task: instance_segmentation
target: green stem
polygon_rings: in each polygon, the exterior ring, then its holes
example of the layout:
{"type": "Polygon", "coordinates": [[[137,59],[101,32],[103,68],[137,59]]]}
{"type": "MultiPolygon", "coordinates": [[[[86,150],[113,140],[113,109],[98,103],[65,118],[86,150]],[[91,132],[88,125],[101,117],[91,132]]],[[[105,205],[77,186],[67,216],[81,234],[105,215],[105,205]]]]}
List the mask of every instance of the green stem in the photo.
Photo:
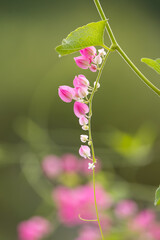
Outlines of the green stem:
{"type": "Polygon", "coordinates": [[[124,60],[138,76],[145,84],[149,87],[159,96],[160,96],[160,90],[147,79],[141,72],[134,64],[125,53],[120,47],[121,46],[117,46],[116,51],[117,49],[117,51],[124,60]]]}
{"type": "Polygon", "coordinates": [[[110,39],[113,44],[113,45],[117,45],[117,42],[110,26],[103,10],[99,1],[100,0],[93,0],[100,15],[101,19],[106,21],[106,29],[110,38],[110,39]]]}
{"type": "MultiPolygon", "coordinates": [[[[95,153],[94,151],[94,147],[92,139],[91,126],[92,107],[92,101],[95,93],[97,89],[97,85],[101,76],[105,63],[109,55],[110,51],[108,51],[105,57],[101,67],[97,76],[96,82],[91,95],[89,99],[89,117],[90,115],[89,121],[89,125],[88,123],[89,129],[89,140],[91,143],[91,147],[93,163],[96,163],[95,153]]],[[[93,182],[94,198],[95,206],[97,219],[101,235],[102,239],[104,240],[104,238],[100,222],[98,210],[96,198],[95,183],[95,169],[93,169],[93,182]]]]}
{"type": "Polygon", "coordinates": [[[111,28],[109,24],[102,8],[100,4],[99,0],[93,0],[96,6],[102,20],[106,20],[106,29],[110,38],[112,45],[111,49],[113,50],[117,50],[117,51],[120,55],[131,68],[139,77],[146,85],[150,88],[159,96],[160,96],[160,89],[159,89],[148,80],[141,72],[133,63],[121,48],[118,44],[113,33],[111,28]]]}

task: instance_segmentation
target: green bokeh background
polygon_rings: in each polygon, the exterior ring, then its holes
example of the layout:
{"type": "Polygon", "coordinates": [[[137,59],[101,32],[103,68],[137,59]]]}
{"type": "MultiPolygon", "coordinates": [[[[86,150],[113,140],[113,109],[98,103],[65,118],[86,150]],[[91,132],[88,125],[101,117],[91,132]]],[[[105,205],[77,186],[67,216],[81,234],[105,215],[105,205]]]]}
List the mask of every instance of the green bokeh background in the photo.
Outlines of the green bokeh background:
{"type": "MultiPolygon", "coordinates": [[[[1,68],[0,75],[0,139],[1,147],[5,148],[8,153],[4,159],[3,150],[0,152],[1,158],[0,179],[0,240],[16,240],[16,226],[18,222],[31,216],[40,200],[24,178],[19,165],[21,153],[28,151],[18,133],[22,118],[28,118],[35,122],[38,126],[46,131],[62,153],[68,151],[77,153],[80,143],[79,138],[80,130],[77,119],[73,114],[73,104],[65,104],[58,97],[57,90],[59,85],[71,85],[75,75],[84,73],[91,82],[95,81],[95,74],[78,68],[73,60],[73,55],[59,58],[54,49],[68,33],[78,27],[100,19],[93,2],[88,0],[77,1],[73,0],[65,1],[46,0],[32,1],[7,0],[0,2],[0,64],[1,68]]],[[[136,175],[132,165],[122,169],[117,168],[117,173],[124,177],[128,182],[142,183],[155,186],[159,185],[160,181],[159,171],[160,167],[159,155],[160,129],[160,100],[131,70],[123,61],[118,54],[113,53],[109,58],[101,79],[101,88],[95,96],[93,107],[93,136],[98,136],[95,140],[95,145],[101,157],[105,156],[105,140],[100,135],[107,135],[108,129],[113,128],[133,134],[142,126],[147,123],[155,127],[157,135],[152,162],[136,169],[136,175]]],[[[101,3],[111,26],[119,43],[133,61],[151,81],[160,87],[160,77],[139,60],[143,57],[156,58],[160,57],[160,33],[159,29],[160,23],[160,0],[102,0],[101,3]]],[[[106,45],[110,44],[107,35],[105,35],[106,45]]],[[[39,144],[37,136],[37,144],[39,144]]]]}

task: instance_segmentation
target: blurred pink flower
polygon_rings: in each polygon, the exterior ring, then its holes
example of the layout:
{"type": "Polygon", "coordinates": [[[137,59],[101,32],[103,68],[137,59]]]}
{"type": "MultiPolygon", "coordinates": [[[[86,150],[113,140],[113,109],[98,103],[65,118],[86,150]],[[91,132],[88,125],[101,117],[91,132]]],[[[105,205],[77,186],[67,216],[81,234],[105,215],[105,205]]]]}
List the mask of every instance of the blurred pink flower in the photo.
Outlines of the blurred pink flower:
{"type": "Polygon", "coordinates": [[[141,211],[140,213],[136,215],[134,219],[133,219],[129,225],[131,229],[131,230],[136,231],[134,230],[143,231],[148,230],[150,226],[154,223],[155,219],[155,213],[151,210],[146,209],[146,210],[141,211]]]}
{"type": "Polygon", "coordinates": [[[130,200],[122,200],[124,201],[120,201],[117,205],[115,209],[115,213],[118,218],[126,218],[132,216],[137,210],[137,205],[134,201],[130,200]]]}
{"type": "Polygon", "coordinates": [[[54,178],[58,176],[61,172],[62,170],[62,166],[61,159],[58,157],[54,155],[50,155],[46,156],[42,162],[42,168],[45,174],[48,178],[54,178]]]}
{"type": "Polygon", "coordinates": [[[75,240],[99,240],[100,238],[100,233],[98,228],[96,227],[95,229],[95,226],[84,226],[81,230],[80,228],[79,235],[75,240]]]}
{"type": "Polygon", "coordinates": [[[68,172],[75,172],[79,171],[79,161],[77,157],[75,155],[71,154],[66,154],[62,156],[62,167],[63,171],[68,172]]]}
{"type": "MultiPolygon", "coordinates": [[[[85,186],[80,186],[76,188],[72,189],[65,187],[57,187],[53,192],[53,199],[55,202],[58,208],[58,213],[60,221],[65,224],[69,226],[77,225],[78,224],[83,223],[79,218],[79,213],[82,218],[91,219],[97,218],[96,217],[95,212],[94,199],[94,195],[92,186],[88,185],[83,185],[85,186]]],[[[97,203],[100,211],[103,210],[107,209],[111,206],[112,202],[110,195],[107,192],[106,194],[105,190],[99,185],[96,186],[96,191],[97,203]]]]}
{"type": "Polygon", "coordinates": [[[39,240],[43,238],[44,237],[49,234],[51,226],[50,225],[49,221],[44,218],[37,216],[36,216],[26,221],[21,222],[18,226],[18,239],[21,240],[39,240]]]}
{"type": "Polygon", "coordinates": [[[158,223],[154,224],[153,224],[150,229],[150,233],[153,239],[156,240],[160,240],[160,224],[158,223]]]}

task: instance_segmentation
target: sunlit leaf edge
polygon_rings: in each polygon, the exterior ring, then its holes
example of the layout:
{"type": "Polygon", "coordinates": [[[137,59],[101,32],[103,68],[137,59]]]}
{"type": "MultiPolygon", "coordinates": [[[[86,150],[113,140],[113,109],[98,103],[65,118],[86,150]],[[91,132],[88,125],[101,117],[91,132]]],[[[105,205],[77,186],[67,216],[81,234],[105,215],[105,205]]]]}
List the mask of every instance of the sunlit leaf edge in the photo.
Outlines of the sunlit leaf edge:
{"type": "Polygon", "coordinates": [[[102,20],[104,21],[92,22],[88,24],[83,26],[76,29],[70,33],[68,33],[70,34],[66,37],[67,38],[62,40],[62,44],[56,47],[56,49],[55,49],[59,54],[61,56],[67,55],[78,51],[84,48],[92,46],[102,46],[103,48],[104,42],[104,32],[106,21],[107,20],[102,20]],[[65,43],[63,45],[63,42],[67,41],[68,38],[71,38],[74,33],[83,29],[87,28],[91,26],[91,28],[94,24],[96,24],[94,25],[100,24],[102,25],[101,36],[101,41],[97,41],[95,40],[94,42],[90,42],[90,43],[85,42],[85,44],[81,45],[80,43],[79,46],[76,48],[70,48],[70,49],[68,48],[64,49],[65,43]]]}
{"type": "Polygon", "coordinates": [[[155,60],[148,58],[142,58],[141,61],[142,62],[144,63],[154,70],[159,74],[160,74],[160,58],[155,59],[155,60]]]}

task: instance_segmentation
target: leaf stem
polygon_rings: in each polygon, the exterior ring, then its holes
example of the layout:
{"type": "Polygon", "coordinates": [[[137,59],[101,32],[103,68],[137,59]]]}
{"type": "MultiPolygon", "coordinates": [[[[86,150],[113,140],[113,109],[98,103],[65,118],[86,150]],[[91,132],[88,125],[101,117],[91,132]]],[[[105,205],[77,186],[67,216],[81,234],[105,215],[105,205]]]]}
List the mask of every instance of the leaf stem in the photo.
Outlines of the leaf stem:
{"type": "MultiPolygon", "coordinates": [[[[105,63],[109,55],[110,51],[108,51],[105,57],[101,67],[97,76],[96,82],[94,87],[93,90],[93,91],[89,99],[89,116],[93,116],[92,115],[92,101],[95,93],[97,89],[97,85],[101,76],[105,63]]],[[[95,170],[93,167],[93,183],[94,199],[96,212],[97,218],[97,220],[99,227],[102,239],[104,240],[104,238],[100,222],[98,210],[96,197],[95,182],[95,170]]],[[[91,117],[89,119],[89,125],[88,123],[89,129],[89,141],[91,142],[91,146],[92,156],[93,163],[96,163],[96,160],[95,155],[93,142],[92,138],[91,127],[91,117]]]]}
{"type": "Polygon", "coordinates": [[[112,42],[112,46],[111,48],[112,50],[116,50],[119,54],[124,60],[138,76],[146,85],[150,88],[159,96],[160,96],[160,89],[159,89],[147,79],[135,65],[129,58],[126,54],[121,48],[118,44],[113,33],[111,28],[105,15],[101,5],[99,1],[100,0],[93,0],[99,13],[102,20],[106,20],[106,29],[110,38],[111,42],[112,42]]]}

